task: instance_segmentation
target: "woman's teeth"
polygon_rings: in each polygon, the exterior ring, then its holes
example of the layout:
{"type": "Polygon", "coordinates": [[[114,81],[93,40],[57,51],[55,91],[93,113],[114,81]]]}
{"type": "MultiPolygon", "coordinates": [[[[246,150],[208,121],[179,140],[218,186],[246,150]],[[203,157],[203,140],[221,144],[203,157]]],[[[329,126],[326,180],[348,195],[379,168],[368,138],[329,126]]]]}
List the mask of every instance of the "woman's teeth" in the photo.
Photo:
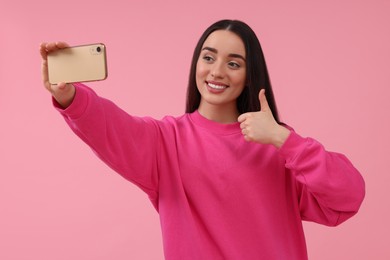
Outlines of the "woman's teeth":
{"type": "Polygon", "coordinates": [[[224,89],[227,87],[223,85],[218,85],[210,83],[208,83],[208,86],[214,89],[224,89]]]}

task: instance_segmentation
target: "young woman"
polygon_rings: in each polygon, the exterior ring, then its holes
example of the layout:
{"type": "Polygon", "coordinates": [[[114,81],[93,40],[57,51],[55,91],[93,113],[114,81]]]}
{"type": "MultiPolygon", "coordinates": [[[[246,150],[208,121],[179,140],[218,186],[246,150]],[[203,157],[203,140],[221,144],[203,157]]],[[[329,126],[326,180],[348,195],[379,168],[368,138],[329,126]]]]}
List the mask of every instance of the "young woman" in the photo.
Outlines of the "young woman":
{"type": "Polygon", "coordinates": [[[206,260],[227,259],[308,259],[302,225],[302,219],[332,226],[338,225],[352,216],[358,211],[364,197],[364,182],[361,176],[344,155],[326,151],[322,145],[312,138],[303,138],[286,125],[280,123],[264,58],[258,39],[249,26],[240,21],[222,20],[210,26],[201,37],[194,51],[189,80],[186,113],[179,117],[166,117],[161,120],[129,115],[111,102],[96,95],[94,91],[81,83],[52,85],[48,84],[47,65],[47,53],[57,49],[67,47],[66,43],[43,43],[41,47],[43,80],[45,87],[54,95],[53,103],[74,132],[95,151],[102,160],[125,178],[140,187],[149,197],[160,216],[166,259],[206,260]]]}

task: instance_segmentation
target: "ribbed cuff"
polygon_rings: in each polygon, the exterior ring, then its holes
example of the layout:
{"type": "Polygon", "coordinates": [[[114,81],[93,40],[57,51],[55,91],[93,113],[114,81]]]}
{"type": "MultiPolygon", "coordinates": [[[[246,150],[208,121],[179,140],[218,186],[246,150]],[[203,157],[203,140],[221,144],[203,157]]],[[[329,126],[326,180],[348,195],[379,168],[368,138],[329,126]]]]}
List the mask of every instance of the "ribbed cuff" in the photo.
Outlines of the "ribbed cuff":
{"type": "Polygon", "coordinates": [[[66,108],[62,108],[60,104],[53,98],[52,97],[53,106],[63,115],[73,120],[78,118],[82,116],[86,109],[87,109],[89,101],[89,91],[88,87],[81,83],[73,83],[74,86],[76,91],[75,90],[75,95],[73,100],[71,104],[66,108]]]}
{"type": "Polygon", "coordinates": [[[306,138],[304,138],[299,135],[296,132],[292,131],[291,132],[289,136],[282,146],[280,147],[279,152],[281,156],[285,158],[287,163],[290,162],[294,161],[294,160],[299,154],[302,150],[306,144],[306,138]]]}

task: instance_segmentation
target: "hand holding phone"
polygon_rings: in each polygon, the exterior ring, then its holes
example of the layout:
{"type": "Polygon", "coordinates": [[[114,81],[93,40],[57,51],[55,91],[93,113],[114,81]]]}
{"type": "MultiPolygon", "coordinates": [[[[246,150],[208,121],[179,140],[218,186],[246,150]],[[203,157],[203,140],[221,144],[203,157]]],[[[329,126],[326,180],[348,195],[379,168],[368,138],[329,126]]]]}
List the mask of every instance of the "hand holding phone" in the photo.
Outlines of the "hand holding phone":
{"type": "Polygon", "coordinates": [[[99,43],[93,44],[61,48],[47,53],[48,78],[49,84],[57,84],[62,82],[69,83],[105,80],[107,76],[106,49],[105,44],[99,43]]]}
{"type": "Polygon", "coordinates": [[[68,107],[72,102],[74,98],[75,94],[75,87],[71,84],[66,84],[65,82],[61,82],[57,84],[52,85],[49,81],[48,70],[48,54],[55,51],[70,47],[66,42],[52,42],[48,43],[44,42],[40,44],[40,53],[42,60],[41,66],[42,78],[43,84],[47,90],[51,93],[54,99],[64,108],[68,107]]]}

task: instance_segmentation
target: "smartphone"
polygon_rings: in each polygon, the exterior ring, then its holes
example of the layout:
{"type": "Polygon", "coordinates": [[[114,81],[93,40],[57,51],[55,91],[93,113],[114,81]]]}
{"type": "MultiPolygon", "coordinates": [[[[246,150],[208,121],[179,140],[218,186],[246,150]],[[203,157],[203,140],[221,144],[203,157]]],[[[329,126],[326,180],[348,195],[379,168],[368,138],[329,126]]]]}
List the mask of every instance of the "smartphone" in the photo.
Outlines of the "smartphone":
{"type": "Polygon", "coordinates": [[[69,47],[48,53],[48,72],[49,82],[52,84],[57,84],[61,82],[69,83],[95,81],[103,80],[107,78],[106,46],[100,42],[95,44],[92,44],[69,47]]]}

